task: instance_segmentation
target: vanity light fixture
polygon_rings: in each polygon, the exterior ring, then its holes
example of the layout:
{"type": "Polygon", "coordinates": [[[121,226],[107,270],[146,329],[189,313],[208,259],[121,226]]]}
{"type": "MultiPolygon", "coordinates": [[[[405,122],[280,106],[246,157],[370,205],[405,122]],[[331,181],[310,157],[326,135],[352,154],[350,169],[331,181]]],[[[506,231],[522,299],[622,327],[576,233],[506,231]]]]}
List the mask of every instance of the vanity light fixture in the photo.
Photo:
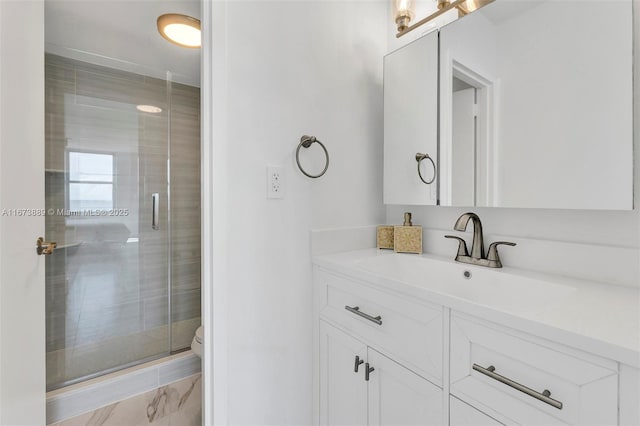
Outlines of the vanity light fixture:
{"type": "Polygon", "coordinates": [[[459,12],[459,18],[478,9],[485,6],[495,0],[467,0],[467,1],[456,7],[459,12]]]}
{"type": "Polygon", "coordinates": [[[406,30],[414,16],[415,10],[415,0],[394,0],[394,11],[395,9],[394,17],[397,28],[399,32],[406,30]]]}
{"type": "Polygon", "coordinates": [[[138,105],[137,104],[136,109],[142,112],[151,113],[159,113],[163,110],[159,107],[151,105],[138,105]]]}
{"type": "MultiPolygon", "coordinates": [[[[434,19],[455,8],[457,9],[460,17],[472,12],[494,1],[495,0],[437,0],[437,4],[438,10],[430,15],[412,25],[401,28],[399,24],[396,36],[398,38],[434,19]]],[[[398,21],[398,12],[396,12],[396,24],[398,21]]],[[[403,0],[394,0],[394,3],[399,2],[403,0]]],[[[397,5],[395,10],[398,10],[397,5]]]]}
{"type": "Polygon", "coordinates": [[[200,20],[187,15],[171,13],[159,16],[157,20],[157,27],[160,34],[167,40],[182,47],[191,48],[197,48],[201,47],[201,25],[200,20]]]}

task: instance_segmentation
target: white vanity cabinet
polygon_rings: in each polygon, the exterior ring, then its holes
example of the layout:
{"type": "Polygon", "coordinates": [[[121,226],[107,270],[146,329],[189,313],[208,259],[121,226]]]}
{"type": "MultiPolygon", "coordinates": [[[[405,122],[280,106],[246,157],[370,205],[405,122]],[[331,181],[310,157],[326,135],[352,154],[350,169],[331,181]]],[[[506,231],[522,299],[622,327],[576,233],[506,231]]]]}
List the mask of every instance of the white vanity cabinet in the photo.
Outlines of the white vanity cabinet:
{"type": "MultiPolygon", "coordinates": [[[[500,307],[460,303],[462,288],[451,286],[452,297],[447,296],[445,287],[429,284],[438,291],[422,291],[419,285],[406,283],[413,275],[399,272],[396,281],[387,270],[385,277],[363,272],[361,262],[349,270],[341,260],[333,270],[331,261],[314,267],[316,357],[316,425],[435,425],[468,426],[523,425],[596,425],[601,426],[640,425],[640,371],[637,365],[624,365],[622,358],[633,364],[633,352],[622,352],[602,340],[567,334],[569,342],[557,337],[567,332],[542,322],[521,322],[514,316],[501,318],[500,307]]],[[[350,257],[361,260],[351,252],[350,257]]]]}
{"type": "Polygon", "coordinates": [[[393,293],[378,290],[361,282],[316,269],[315,277],[317,309],[319,313],[318,329],[319,409],[319,425],[442,425],[444,421],[444,395],[442,390],[443,364],[443,307],[409,299],[393,293]]]}
{"type": "Polygon", "coordinates": [[[434,304],[405,297],[378,289],[366,283],[323,271],[315,274],[320,300],[319,310],[321,318],[336,325],[370,346],[437,385],[442,387],[443,379],[443,307],[434,304]]]}
{"type": "Polygon", "coordinates": [[[443,419],[442,389],[349,335],[320,320],[320,425],[443,425],[443,419]]]}

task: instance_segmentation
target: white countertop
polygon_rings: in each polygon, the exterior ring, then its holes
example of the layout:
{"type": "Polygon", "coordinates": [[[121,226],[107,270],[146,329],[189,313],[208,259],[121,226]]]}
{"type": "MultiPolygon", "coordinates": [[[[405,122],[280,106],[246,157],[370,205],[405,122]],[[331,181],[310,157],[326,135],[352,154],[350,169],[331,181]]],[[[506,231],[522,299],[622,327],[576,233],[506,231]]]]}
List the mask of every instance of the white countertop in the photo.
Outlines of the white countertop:
{"type": "Polygon", "coordinates": [[[579,349],[635,367],[640,369],[640,289],[536,273],[506,267],[499,269],[481,267],[455,262],[451,259],[430,255],[397,254],[389,250],[366,249],[318,256],[313,259],[314,265],[354,278],[359,279],[398,293],[427,300],[461,312],[473,315],[562,344],[579,349]],[[465,270],[471,273],[470,280],[463,277],[465,270]]]}

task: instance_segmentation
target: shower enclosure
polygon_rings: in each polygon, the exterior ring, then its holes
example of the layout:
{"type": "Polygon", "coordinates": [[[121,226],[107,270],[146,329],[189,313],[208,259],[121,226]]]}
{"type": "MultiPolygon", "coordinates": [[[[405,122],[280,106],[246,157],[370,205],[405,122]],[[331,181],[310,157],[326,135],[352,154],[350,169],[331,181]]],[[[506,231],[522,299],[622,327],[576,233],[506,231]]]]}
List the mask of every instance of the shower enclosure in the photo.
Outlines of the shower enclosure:
{"type": "Polygon", "coordinates": [[[53,389],[167,355],[188,348],[196,328],[200,325],[200,89],[172,81],[170,72],[165,80],[58,56],[47,53],[45,60],[45,135],[46,236],[59,246],[46,260],[46,317],[47,389],[53,389]]]}

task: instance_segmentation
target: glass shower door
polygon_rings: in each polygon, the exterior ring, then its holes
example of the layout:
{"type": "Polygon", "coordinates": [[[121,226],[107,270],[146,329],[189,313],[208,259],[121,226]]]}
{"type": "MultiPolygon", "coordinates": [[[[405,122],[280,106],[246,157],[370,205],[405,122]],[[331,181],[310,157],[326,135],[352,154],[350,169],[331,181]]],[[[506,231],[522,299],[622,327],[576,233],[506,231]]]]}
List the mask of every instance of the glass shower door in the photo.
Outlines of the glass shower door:
{"type": "Polygon", "coordinates": [[[171,316],[169,218],[169,135],[170,87],[166,81],[47,54],[46,59],[46,150],[45,154],[46,230],[48,239],[58,242],[58,248],[47,260],[46,270],[47,364],[47,388],[52,389],[167,354],[171,351],[171,316]]]}

